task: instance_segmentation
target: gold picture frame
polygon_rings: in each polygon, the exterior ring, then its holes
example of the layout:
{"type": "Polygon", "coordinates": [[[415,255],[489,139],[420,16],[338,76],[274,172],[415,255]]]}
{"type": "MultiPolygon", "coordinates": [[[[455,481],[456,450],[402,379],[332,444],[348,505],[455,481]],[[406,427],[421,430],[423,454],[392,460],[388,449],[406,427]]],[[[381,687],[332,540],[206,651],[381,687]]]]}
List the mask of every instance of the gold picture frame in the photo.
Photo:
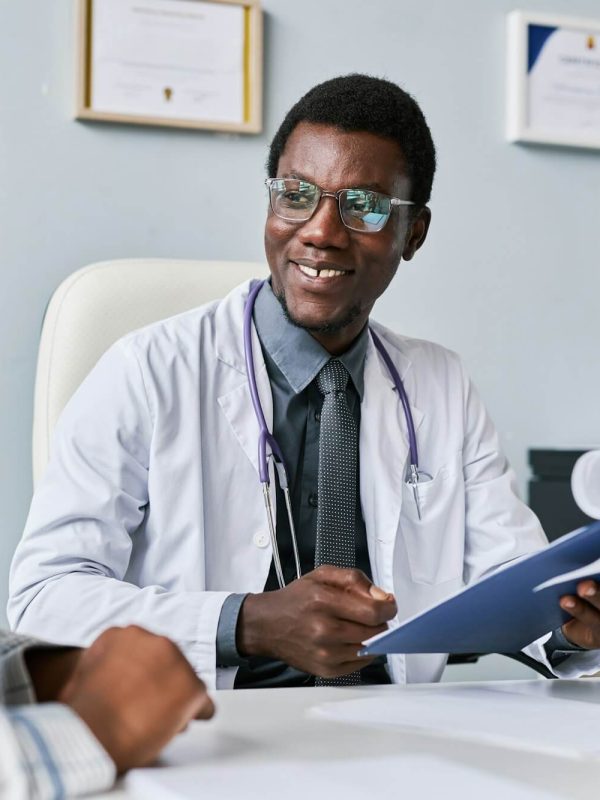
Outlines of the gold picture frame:
{"type": "MultiPolygon", "coordinates": [[[[158,126],[245,133],[260,133],[262,128],[263,25],[262,12],[259,0],[136,0],[136,12],[146,4],[149,13],[160,4],[163,8],[171,2],[180,9],[183,2],[195,11],[203,8],[206,12],[214,14],[220,6],[236,6],[242,10],[242,50],[239,56],[240,72],[237,76],[236,102],[242,94],[240,119],[221,119],[209,116],[202,118],[174,112],[167,116],[156,113],[123,110],[123,98],[116,104],[117,110],[95,107],[93,92],[94,47],[96,40],[94,25],[94,3],[107,0],[77,0],[77,60],[76,119],[149,126],[158,126]]],[[[172,90],[166,85],[163,91],[167,102],[171,100],[172,90]]],[[[231,104],[224,95],[223,100],[230,110],[231,104]]]]}

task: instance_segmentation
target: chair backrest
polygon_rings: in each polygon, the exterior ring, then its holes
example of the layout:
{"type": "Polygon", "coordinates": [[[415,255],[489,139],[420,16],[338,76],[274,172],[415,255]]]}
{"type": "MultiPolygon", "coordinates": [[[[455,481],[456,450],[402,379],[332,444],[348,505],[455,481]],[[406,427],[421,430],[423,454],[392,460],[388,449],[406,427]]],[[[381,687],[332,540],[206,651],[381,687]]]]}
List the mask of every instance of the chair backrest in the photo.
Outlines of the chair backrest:
{"type": "Polygon", "coordinates": [[[45,315],[40,342],[35,386],[33,432],[33,480],[36,485],[48,461],[52,431],[65,404],[100,357],[118,338],[135,329],[226,295],[233,287],[252,277],[265,277],[268,272],[266,265],[252,262],[232,262],[153,259],[132,259],[102,262],[80,269],[68,277],[53,294],[45,315]]]}

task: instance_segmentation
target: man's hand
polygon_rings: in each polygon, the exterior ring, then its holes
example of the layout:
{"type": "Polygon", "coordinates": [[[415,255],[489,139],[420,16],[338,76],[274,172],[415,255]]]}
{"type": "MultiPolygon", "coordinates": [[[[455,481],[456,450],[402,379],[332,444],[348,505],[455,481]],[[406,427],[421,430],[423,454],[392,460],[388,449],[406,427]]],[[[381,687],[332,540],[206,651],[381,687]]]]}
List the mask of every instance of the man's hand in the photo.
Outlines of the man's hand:
{"type": "Polygon", "coordinates": [[[591,580],[586,580],[579,583],[577,587],[577,596],[567,595],[561,598],[560,604],[562,608],[574,618],[562,626],[562,631],[569,641],[581,647],[588,649],[600,648],[600,593],[598,584],[591,580]]]}
{"type": "Polygon", "coordinates": [[[278,659],[298,669],[321,677],[330,678],[350,673],[365,666],[373,658],[356,656],[362,641],[387,629],[385,623],[396,615],[396,604],[393,596],[374,586],[362,572],[356,569],[344,569],[331,566],[321,566],[281,590],[248,596],[242,606],[238,622],[237,637],[238,651],[245,656],[266,656],[278,659]]]}
{"type": "Polygon", "coordinates": [[[173,736],[184,728],[191,719],[207,719],[213,716],[214,706],[204,686],[176,645],[166,638],[152,634],[136,626],[112,628],[104,632],[88,649],[81,652],[71,675],[58,697],[59,702],[66,703],[81,717],[112,758],[119,772],[149,764],[173,736]]]}

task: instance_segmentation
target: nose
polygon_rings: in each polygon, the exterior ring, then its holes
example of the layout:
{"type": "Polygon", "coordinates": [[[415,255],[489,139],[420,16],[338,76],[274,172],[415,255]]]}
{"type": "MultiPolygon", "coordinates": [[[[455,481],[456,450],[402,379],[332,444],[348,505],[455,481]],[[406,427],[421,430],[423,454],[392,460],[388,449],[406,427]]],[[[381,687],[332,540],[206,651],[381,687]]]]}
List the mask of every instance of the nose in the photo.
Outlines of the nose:
{"type": "Polygon", "coordinates": [[[349,231],[344,225],[340,217],[338,202],[335,196],[323,194],[313,216],[302,225],[299,231],[299,237],[305,246],[312,246],[319,249],[335,248],[342,249],[349,245],[349,231]]]}

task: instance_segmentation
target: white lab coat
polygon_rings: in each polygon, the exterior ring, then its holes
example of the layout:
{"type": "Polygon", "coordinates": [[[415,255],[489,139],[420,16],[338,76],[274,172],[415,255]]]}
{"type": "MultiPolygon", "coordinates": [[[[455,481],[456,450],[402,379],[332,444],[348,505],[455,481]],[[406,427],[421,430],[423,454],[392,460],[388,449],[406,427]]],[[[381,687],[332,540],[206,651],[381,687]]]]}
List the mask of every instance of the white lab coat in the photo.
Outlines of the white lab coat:
{"type": "MultiPolygon", "coordinates": [[[[262,592],[269,571],[271,551],[257,469],[258,430],[245,373],[242,330],[243,305],[249,287],[246,283],[224,299],[134,332],[115,344],[101,359],[71,399],[57,426],[49,465],[34,497],[26,528],[12,564],[8,613],[11,625],[22,632],[73,645],[87,645],[108,625],[135,623],[174,639],[209,686],[232,686],[235,669],[216,670],[216,631],[222,604],[230,592],[262,592]]],[[[414,417],[422,466],[434,479],[422,488],[423,521],[418,520],[410,491],[405,484],[408,449],[405,419],[390,376],[370,340],[364,368],[365,386],[360,429],[360,492],[374,582],[396,596],[400,621],[446,596],[500,564],[543,546],[546,540],[534,514],[516,497],[513,474],[500,450],[497,434],[456,354],[430,343],[401,337],[376,326],[404,382],[414,417]]],[[[388,658],[395,682],[438,681],[447,659],[444,655],[396,655],[388,658]]],[[[258,388],[269,426],[272,421],[272,397],[258,338],[253,334],[258,388]]],[[[596,667],[597,654],[574,655],[564,664],[563,674],[571,676],[596,667]]],[[[530,652],[546,664],[542,646],[536,642],[530,652]]]]}

